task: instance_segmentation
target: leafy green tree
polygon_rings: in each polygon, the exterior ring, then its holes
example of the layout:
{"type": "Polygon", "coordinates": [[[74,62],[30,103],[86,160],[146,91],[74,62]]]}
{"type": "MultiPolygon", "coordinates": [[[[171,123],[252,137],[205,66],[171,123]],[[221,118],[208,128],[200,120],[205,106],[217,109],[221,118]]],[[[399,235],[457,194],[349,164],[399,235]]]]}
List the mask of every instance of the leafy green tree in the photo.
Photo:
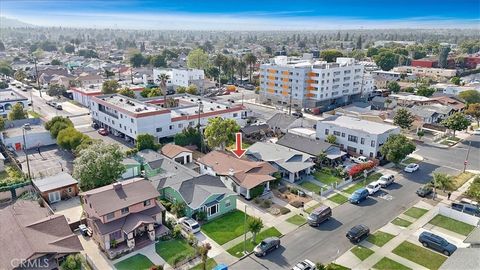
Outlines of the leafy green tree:
{"type": "Polygon", "coordinates": [[[253,234],[252,241],[254,243],[256,243],[256,238],[257,234],[261,231],[264,226],[263,222],[260,218],[256,217],[252,217],[248,219],[247,223],[247,227],[249,231],[253,234]]]}
{"type": "Polygon", "coordinates": [[[5,119],[4,117],[0,117],[0,131],[3,131],[5,128],[5,119]]]}
{"type": "Polygon", "coordinates": [[[163,73],[158,76],[158,79],[160,83],[160,87],[163,93],[164,105],[164,107],[168,107],[167,98],[167,83],[170,78],[169,74],[163,73]]]}
{"type": "Polygon", "coordinates": [[[179,86],[178,88],[177,86],[176,93],[181,94],[186,93],[186,90],[187,88],[183,86],[179,86]]]}
{"type": "Polygon", "coordinates": [[[441,122],[442,125],[451,130],[453,130],[453,135],[455,138],[455,132],[467,129],[470,124],[470,122],[465,116],[463,113],[457,112],[450,116],[446,119],[441,122]]]}
{"type": "Polygon", "coordinates": [[[50,131],[52,138],[57,138],[59,132],[64,129],[71,127],[73,127],[73,125],[72,121],[68,118],[61,116],[56,116],[52,118],[52,119],[45,123],[45,129],[50,131]]]}
{"type": "Polygon", "coordinates": [[[124,154],[117,144],[106,144],[102,142],[95,142],[81,151],[80,150],[79,156],[75,159],[73,171],[73,176],[79,180],[80,188],[84,191],[111,184],[117,180],[124,172],[125,168],[121,161],[124,159],[124,154]]]}
{"type": "Polygon", "coordinates": [[[8,88],[9,84],[4,81],[0,81],[0,89],[4,89],[8,88]]]}
{"type": "Polygon", "coordinates": [[[447,68],[448,64],[448,55],[451,49],[447,46],[444,46],[440,48],[438,64],[440,68],[447,68]]]}
{"type": "Polygon", "coordinates": [[[64,48],[65,52],[71,54],[72,52],[73,54],[75,50],[75,46],[70,44],[68,44],[64,46],[64,48]]]}
{"type": "Polygon", "coordinates": [[[436,89],[425,84],[421,84],[417,89],[416,94],[419,96],[429,97],[433,95],[436,91],[436,89]]]}
{"type": "Polygon", "coordinates": [[[408,139],[408,138],[401,134],[392,134],[382,146],[380,149],[380,153],[389,161],[393,162],[397,165],[408,155],[412,153],[416,148],[415,144],[408,139]]]}
{"type": "Polygon", "coordinates": [[[4,61],[0,61],[0,74],[6,75],[7,76],[11,76],[13,74],[13,70],[8,62],[4,61]]]}
{"type": "Polygon", "coordinates": [[[443,173],[434,173],[433,176],[434,181],[433,182],[435,188],[440,188],[445,192],[446,189],[450,189],[453,185],[453,179],[450,175],[443,173]]]}
{"type": "Polygon", "coordinates": [[[238,62],[236,66],[237,72],[240,76],[240,80],[243,81],[243,75],[246,74],[246,70],[247,66],[246,62],[242,60],[238,61],[238,62]]]}
{"type": "Polygon", "coordinates": [[[257,61],[257,57],[253,54],[251,53],[247,53],[246,55],[245,53],[244,59],[245,63],[249,66],[249,81],[252,82],[252,74],[254,70],[254,67],[257,61]]]}
{"type": "Polygon", "coordinates": [[[420,141],[421,139],[425,134],[424,130],[420,130],[422,129],[418,130],[417,135],[419,138],[420,141]]]}
{"type": "Polygon", "coordinates": [[[167,65],[165,58],[163,55],[154,55],[150,60],[150,64],[154,67],[166,67],[167,65]]]}
{"type": "Polygon", "coordinates": [[[472,103],[474,104],[469,104],[466,110],[465,111],[466,114],[472,117],[476,120],[478,128],[479,126],[480,128],[480,122],[479,124],[480,118],[480,103],[472,103]]]}
{"type": "Polygon", "coordinates": [[[480,177],[477,176],[469,187],[465,194],[470,198],[471,198],[479,203],[480,203],[480,177]]]}
{"type": "Polygon", "coordinates": [[[460,77],[454,76],[456,77],[452,77],[450,80],[453,84],[458,85],[462,84],[461,83],[461,81],[460,77]]]}
{"type": "Polygon", "coordinates": [[[9,114],[8,115],[8,119],[11,120],[17,120],[24,119],[28,118],[28,115],[26,111],[25,111],[22,103],[15,103],[17,104],[13,105],[11,110],[9,114]]]}
{"type": "Polygon", "coordinates": [[[197,86],[193,84],[192,84],[188,86],[186,90],[187,93],[193,95],[197,95],[197,86]]]}
{"type": "Polygon", "coordinates": [[[113,80],[106,80],[108,81],[104,81],[102,85],[102,93],[105,94],[111,94],[116,93],[117,90],[120,86],[118,82],[119,81],[113,80]]]}
{"type": "Polygon", "coordinates": [[[464,100],[467,104],[476,103],[480,103],[480,92],[476,90],[465,90],[467,91],[462,91],[458,96],[464,100]]]}
{"type": "Polygon", "coordinates": [[[188,54],[187,59],[187,66],[190,68],[201,69],[203,70],[207,68],[209,64],[208,54],[203,51],[202,49],[198,48],[194,50],[193,50],[188,54]]]}
{"type": "Polygon", "coordinates": [[[83,50],[79,50],[78,53],[79,56],[82,56],[86,58],[98,58],[98,55],[96,51],[89,49],[81,49],[83,50]]]}
{"type": "Polygon", "coordinates": [[[57,138],[57,144],[64,149],[71,151],[75,151],[79,145],[81,145],[83,140],[87,140],[91,139],[88,136],[77,130],[73,127],[69,127],[59,131],[57,138]]]}
{"type": "Polygon", "coordinates": [[[370,47],[369,49],[368,47],[367,54],[366,53],[367,57],[372,57],[378,54],[379,54],[379,52],[378,48],[374,47],[370,47]]]}
{"type": "Polygon", "coordinates": [[[198,130],[198,129],[191,127],[184,129],[181,133],[177,133],[174,137],[174,143],[181,146],[196,145],[200,150],[201,146],[201,135],[198,130]]]}
{"type": "Polygon", "coordinates": [[[390,81],[392,82],[388,82],[387,87],[390,91],[394,93],[398,93],[400,90],[400,85],[395,81],[390,81]]]}
{"type": "Polygon", "coordinates": [[[14,74],[14,79],[18,81],[22,82],[26,79],[27,75],[25,72],[26,71],[21,70],[17,70],[14,74]]]}
{"type": "Polygon", "coordinates": [[[54,96],[59,97],[63,95],[67,91],[65,87],[65,86],[58,84],[50,84],[48,90],[47,89],[47,94],[50,96],[54,96]]]}
{"type": "Polygon", "coordinates": [[[330,63],[331,62],[335,62],[338,57],[343,57],[343,53],[337,50],[325,50],[320,53],[320,57],[324,60],[330,63]]]}
{"type": "Polygon", "coordinates": [[[415,92],[415,88],[411,87],[407,87],[402,91],[409,93],[414,93],[415,92]]]}
{"type": "Polygon", "coordinates": [[[125,87],[123,88],[118,91],[118,94],[126,96],[131,98],[135,98],[135,92],[129,88],[127,87],[125,87]]]}
{"type": "Polygon", "coordinates": [[[183,202],[176,201],[172,203],[171,208],[171,213],[173,214],[178,218],[185,216],[186,206],[187,205],[183,202]]]}
{"type": "Polygon", "coordinates": [[[51,65],[62,65],[62,62],[57,59],[53,59],[51,62],[51,65]]]}
{"type": "Polygon", "coordinates": [[[218,148],[225,149],[225,145],[231,145],[235,140],[235,133],[239,131],[240,127],[235,120],[231,119],[224,119],[220,117],[216,117],[214,118],[210,118],[207,125],[205,129],[205,138],[208,146],[213,149],[218,148]]]}
{"type": "Polygon", "coordinates": [[[156,151],[160,148],[160,144],[158,143],[157,142],[154,136],[150,134],[141,134],[137,136],[136,145],[137,150],[140,151],[146,149],[150,149],[156,151]]]}
{"type": "Polygon", "coordinates": [[[397,61],[397,57],[393,52],[389,51],[384,51],[382,52],[381,52],[377,55],[374,56],[374,60],[377,65],[378,66],[383,70],[387,71],[392,69],[396,65],[397,61]]]}
{"type": "Polygon", "coordinates": [[[398,109],[394,116],[393,121],[394,119],[394,124],[402,128],[403,129],[408,129],[411,127],[414,120],[414,116],[406,109],[405,108],[402,108],[398,109]]]}
{"type": "Polygon", "coordinates": [[[109,78],[114,76],[115,74],[115,73],[109,70],[105,69],[104,72],[105,76],[107,79],[108,80],[109,78]]]}
{"type": "Polygon", "coordinates": [[[326,137],[326,142],[330,143],[331,144],[335,144],[336,140],[337,139],[335,135],[331,134],[326,137]]]}
{"type": "Polygon", "coordinates": [[[146,63],[146,58],[140,53],[134,53],[130,58],[129,60],[131,65],[134,67],[140,67],[146,63]]]}
{"type": "Polygon", "coordinates": [[[82,259],[80,254],[71,254],[73,255],[68,255],[61,265],[61,269],[66,270],[81,270],[82,268],[82,259]]]}

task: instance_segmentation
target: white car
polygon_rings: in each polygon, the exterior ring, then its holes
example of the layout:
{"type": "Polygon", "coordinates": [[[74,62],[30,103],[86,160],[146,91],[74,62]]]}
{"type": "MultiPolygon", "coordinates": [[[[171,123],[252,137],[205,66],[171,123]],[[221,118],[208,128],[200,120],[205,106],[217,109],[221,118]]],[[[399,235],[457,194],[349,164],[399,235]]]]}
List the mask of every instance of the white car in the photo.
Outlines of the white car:
{"type": "Polygon", "coordinates": [[[377,182],[380,183],[381,187],[386,187],[394,182],[394,175],[389,174],[381,176],[377,182]]]}
{"type": "Polygon", "coordinates": [[[373,195],[375,193],[380,190],[381,186],[381,184],[377,181],[373,181],[375,182],[372,182],[366,186],[366,188],[369,193],[369,195],[373,195]]]}
{"type": "Polygon", "coordinates": [[[200,232],[200,226],[198,222],[191,218],[185,217],[178,219],[178,222],[185,231],[189,233],[195,233],[200,232]]]}
{"type": "Polygon", "coordinates": [[[316,270],[316,265],[311,261],[307,259],[306,259],[303,261],[298,263],[294,266],[293,266],[292,270],[316,270]]]}
{"type": "Polygon", "coordinates": [[[419,165],[415,163],[411,163],[407,165],[404,169],[405,172],[407,172],[411,173],[419,169],[419,165]]]}
{"type": "Polygon", "coordinates": [[[364,163],[368,162],[368,158],[364,156],[361,156],[357,157],[350,157],[350,160],[355,163],[364,163]]]}
{"type": "Polygon", "coordinates": [[[480,127],[479,129],[475,129],[473,133],[475,135],[480,135],[480,127]]]}

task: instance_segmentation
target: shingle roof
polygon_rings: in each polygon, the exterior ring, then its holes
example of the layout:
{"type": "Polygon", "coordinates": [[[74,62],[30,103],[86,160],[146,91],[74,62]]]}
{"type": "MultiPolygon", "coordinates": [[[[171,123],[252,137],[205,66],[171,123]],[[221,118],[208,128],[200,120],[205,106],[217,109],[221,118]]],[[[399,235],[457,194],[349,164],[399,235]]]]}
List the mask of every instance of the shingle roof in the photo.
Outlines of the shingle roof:
{"type": "Polygon", "coordinates": [[[277,144],[303,152],[313,156],[316,156],[321,153],[325,152],[332,147],[336,147],[329,143],[319,140],[312,139],[298,135],[296,135],[291,133],[287,133],[277,141],[277,144]]]}
{"type": "Polygon", "coordinates": [[[56,189],[69,186],[71,185],[78,184],[78,181],[73,178],[70,174],[63,172],[56,175],[39,179],[33,179],[32,181],[34,185],[38,188],[40,192],[45,192],[56,189]]]}
{"type": "Polygon", "coordinates": [[[480,226],[477,226],[467,237],[463,242],[465,243],[476,244],[480,244],[480,226]]]}
{"type": "Polygon", "coordinates": [[[310,127],[314,125],[315,124],[308,119],[299,118],[283,113],[278,113],[274,115],[268,120],[267,119],[267,124],[273,129],[277,128],[281,130],[286,130],[290,128],[297,127],[310,127]]]}
{"type": "Polygon", "coordinates": [[[297,172],[314,166],[313,162],[308,160],[314,156],[300,152],[281,145],[271,143],[261,142],[257,142],[248,148],[247,153],[248,155],[252,156],[256,159],[274,163],[281,167],[290,172],[297,172]]]}
{"type": "Polygon", "coordinates": [[[246,126],[241,129],[241,132],[245,135],[250,135],[259,132],[263,130],[263,131],[267,131],[269,129],[269,125],[267,124],[263,124],[259,125],[252,125],[246,126]]]}
{"type": "Polygon", "coordinates": [[[479,248],[459,248],[450,256],[446,260],[438,270],[455,270],[462,269],[467,270],[480,269],[480,264],[479,255],[480,251],[479,248]]]}
{"type": "Polygon", "coordinates": [[[173,144],[167,144],[163,146],[161,150],[162,154],[170,158],[174,158],[175,157],[179,154],[183,152],[193,153],[192,152],[192,151],[184,147],[173,144]]]}
{"type": "Polygon", "coordinates": [[[234,194],[232,191],[225,187],[225,186],[219,177],[208,175],[202,175],[182,182],[180,185],[172,186],[172,188],[176,189],[180,193],[187,203],[191,208],[196,209],[202,206],[206,199],[215,194],[217,194],[220,196],[224,196],[227,194],[234,194]]]}
{"type": "Polygon", "coordinates": [[[0,244],[2,247],[0,254],[0,269],[12,269],[10,262],[14,259],[28,259],[35,255],[54,253],[76,253],[84,249],[83,248],[77,236],[73,234],[64,215],[49,215],[47,208],[41,208],[36,201],[28,201],[20,200],[15,203],[1,210],[0,211],[0,244]]]}

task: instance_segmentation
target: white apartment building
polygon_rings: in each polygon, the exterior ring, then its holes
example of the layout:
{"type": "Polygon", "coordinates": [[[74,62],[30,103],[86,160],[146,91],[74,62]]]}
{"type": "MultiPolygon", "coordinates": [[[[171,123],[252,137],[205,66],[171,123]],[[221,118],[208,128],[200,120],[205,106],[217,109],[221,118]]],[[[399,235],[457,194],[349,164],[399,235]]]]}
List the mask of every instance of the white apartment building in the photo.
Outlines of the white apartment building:
{"type": "Polygon", "coordinates": [[[30,100],[22,95],[14,91],[9,89],[4,89],[6,90],[0,90],[0,117],[7,117],[7,116],[10,112],[12,108],[15,104],[20,103],[24,108],[28,108],[29,104],[30,104],[30,100]]]}
{"type": "Polygon", "coordinates": [[[355,98],[366,96],[373,91],[374,84],[371,76],[364,76],[364,66],[355,62],[354,58],[337,58],[336,63],[328,63],[324,61],[317,61],[309,59],[299,59],[289,58],[285,56],[279,56],[274,58],[272,63],[264,64],[260,65],[260,95],[262,102],[270,102],[274,104],[288,105],[291,103],[294,108],[313,108],[318,107],[325,111],[349,103],[355,98]]]}
{"type": "Polygon", "coordinates": [[[392,71],[407,74],[412,74],[418,76],[435,78],[442,77],[450,78],[456,76],[457,72],[456,69],[431,68],[422,67],[406,66],[401,66],[397,67],[394,67],[392,71]]]}
{"type": "Polygon", "coordinates": [[[117,136],[125,136],[134,141],[139,134],[150,134],[158,138],[171,137],[188,127],[197,127],[200,118],[200,125],[205,126],[210,118],[219,117],[233,119],[242,127],[246,124],[247,118],[251,113],[242,105],[231,103],[221,103],[206,99],[200,99],[196,96],[185,95],[171,96],[178,101],[178,106],[174,108],[163,108],[164,99],[149,100],[145,102],[123,96],[116,94],[91,97],[91,103],[90,108],[93,121],[110,132],[117,136]]]}
{"type": "Polygon", "coordinates": [[[370,121],[348,116],[336,115],[318,121],[316,129],[317,133],[317,138],[324,141],[328,135],[332,135],[336,136],[336,143],[339,144],[341,149],[346,150],[350,153],[354,153],[368,157],[373,158],[380,156],[380,148],[391,134],[400,134],[400,128],[389,124],[370,121]]]}
{"type": "MultiPolygon", "coordinates": [[[[102,84],[98,84],[96,85],[91,85],[88,87],[73,87],[69,89],[72,91],[73,100],[79,103],[88,108],[90,107],[91,103],[91,97],[96,96],[102,95],[102,84]]],[[[142,87],[129,87],[129,88],[137,93],[141,92],[144,88],[142,87]]],[[[122,88],[124,87],[123,85],[122,88]]]]}
{"type": "Polygon", "coordinates": [[[196,85],[199,90],[203,90],[204,86],[204,82],[205,76],[203,70],[195,69],[173,69],[169,70],[163,69],[153,69],[153,79],[156,84],[161,83],[158,79],[160,74],[165,73],[169,75],[170,79],[167,83],[167,86],[172,86],[174,89],[180,86],[187,87],[192,84],[196,85]]]}

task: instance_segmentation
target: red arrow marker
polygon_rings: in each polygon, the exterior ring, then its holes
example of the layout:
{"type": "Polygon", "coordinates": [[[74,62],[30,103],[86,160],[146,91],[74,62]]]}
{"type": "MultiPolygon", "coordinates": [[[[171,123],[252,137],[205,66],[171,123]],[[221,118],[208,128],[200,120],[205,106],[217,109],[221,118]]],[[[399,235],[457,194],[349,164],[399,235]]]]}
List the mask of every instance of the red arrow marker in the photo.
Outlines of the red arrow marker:
{"type": "Polygon", "coordinates": [[[238,157],[236,158],[240,158],[245,154],[246,150],[242,149],[242,134],[243,133],[239,132],[237,133],[236,134],[236,147],[234,150],[230,150],[238,157]]]}

